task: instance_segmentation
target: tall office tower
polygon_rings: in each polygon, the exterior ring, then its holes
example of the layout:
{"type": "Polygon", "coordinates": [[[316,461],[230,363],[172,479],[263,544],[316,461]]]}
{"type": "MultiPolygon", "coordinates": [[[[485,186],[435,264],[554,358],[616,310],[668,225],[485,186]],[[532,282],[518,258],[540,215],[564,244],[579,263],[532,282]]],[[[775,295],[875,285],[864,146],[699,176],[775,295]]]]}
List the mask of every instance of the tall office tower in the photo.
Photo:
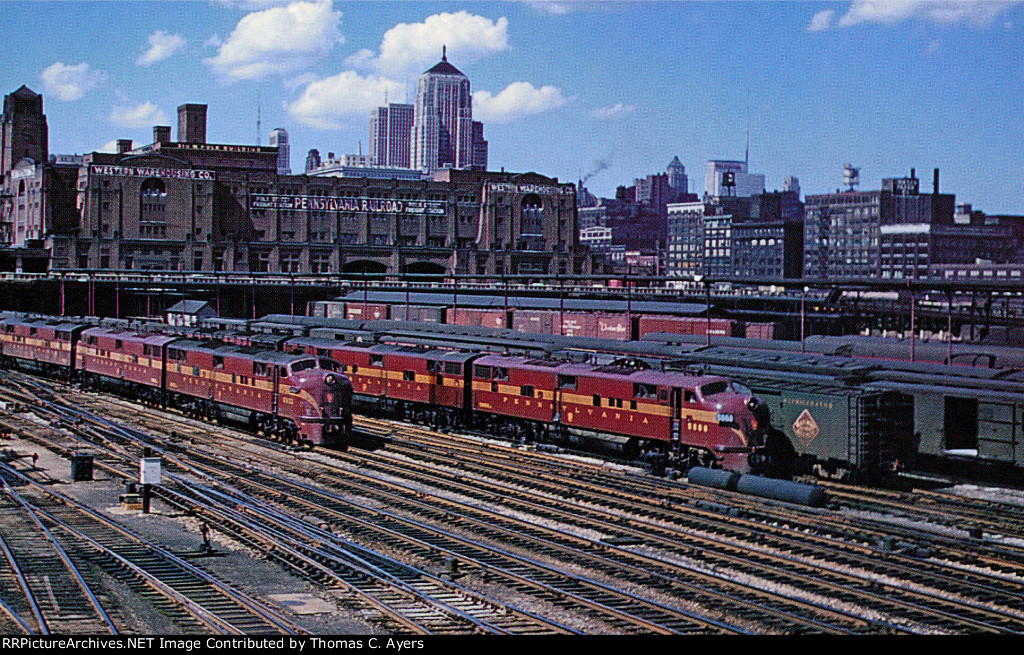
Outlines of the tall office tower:
{"type": "Polygon", "coordinates": [[[788,176],[784,178],[782,190],[784,191],[791,191],[796,193],[798,199],[800,195],[800,186],[798,178],[795,176],[788,176]]]}
{"type": "Polygon", "coordinates": [[[668,185],[675,190],[680,197],[688,194],[688,178],[685,172],[685,168],[676,155],[666,168],[666,172],[668,176],[668,185]]]}
{"type": "Polygon", "coordinates": [[[727,196],[748,197],[764,193],[765,178],[764,174],[748,174],[747,161],[719,160],[708,160],[705,177],[705,197],[714,198],[727,196]]]}
{"type": "Polygon", "coordinates": [[[290,154],[289,137],[287,131],[282,128],[276,128],[269,134],[269,145],[278,149],[277,171],[279,175],[290,175],[290,154]]]}
{"type": "Polygon", "coordinates": [[[48,129],[46,117],[43,113],[42,96],[23,86],[4,98],[2,121],[0,132],[0,150],[2,157],[0,164],[0,175],[10,172],[21,159],[28,158],[39,164],[46,162],[48,158],[48,129]]]}
{"type": "Polygon", "coordinates": [[[319,151],[316,149],[310,149],[307,155],[304,171],[307,173],[321,166],[321,159],[319,151]]]}
{"type": "Polygon", "coordinates": [[[472,140],[473,146],[472,167],[476,170],[486,171],[488,160],[488,143],[484,138],[482,122],[476,121],[472,121],[472,140]]]}
{"type": "Polygon", "coordinates": [[[411,168],[410,144],[414,120],[414,105],[390,103],[372,110],[369,122],[369,156],[376,166],[402,168],[411,168]]]}
{"type": "Polygon", "coordinates": [[[446,49],[443,49],[442,60],[420,76],[417,85],[412,136],[412,167],[428,172],[447,167],[459,169],[473,166],[472,125],[472,102],[469,79],[446,60],[446,49]]]}
{"type": "Polygon", "coordinates": [[[206,144],[206,132],[207,104],[184,104],[178,107],[178,142],[201,144],[206,144]]]}

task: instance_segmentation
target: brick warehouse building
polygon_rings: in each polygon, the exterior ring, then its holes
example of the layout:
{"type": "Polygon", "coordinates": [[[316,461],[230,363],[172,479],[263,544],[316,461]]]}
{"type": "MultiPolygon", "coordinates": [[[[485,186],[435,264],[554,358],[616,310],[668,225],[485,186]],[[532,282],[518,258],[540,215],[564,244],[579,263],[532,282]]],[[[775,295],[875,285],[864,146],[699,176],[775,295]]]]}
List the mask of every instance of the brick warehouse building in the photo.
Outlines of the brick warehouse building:
{"type": "Polygon", "coordinates": [[[119,153],[93,153],[83,156],[68,197],[75,197],[76,224],[43,227],[51,269],[97,269],[258,272],[312,274],[347,272],[459,274],[585,274],[596,272],[592,258],[579,243],[574,185],[536,174],[441,169],[428,179],[406,180],[278,174],[275,147],[206,143],[206,106],[190,104],[179,107],[178,141],[170,140],[170,126],[154,127],[154,143],[133,149],[127,141],[119,142],[119,153]]]}

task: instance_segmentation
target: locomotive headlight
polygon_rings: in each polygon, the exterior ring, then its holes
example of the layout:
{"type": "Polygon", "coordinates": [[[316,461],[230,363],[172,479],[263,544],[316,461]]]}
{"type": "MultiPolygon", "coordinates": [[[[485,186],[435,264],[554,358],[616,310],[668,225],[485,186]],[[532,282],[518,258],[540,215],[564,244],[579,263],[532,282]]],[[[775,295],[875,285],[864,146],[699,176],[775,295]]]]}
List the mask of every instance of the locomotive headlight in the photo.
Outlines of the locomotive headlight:
{"type": "Polygon", "coordinates": [[[335,383],[336,379],[334,375],[329,373],[324,377],[324,380],[325,384],[329,385],[333,385],[335,383]]]}
{"type": "Polygon", "coordinates": [[[748,410],[755,411],[759,404],[759,400],[755,397],[751,397],[747,403],[748,410]]]}

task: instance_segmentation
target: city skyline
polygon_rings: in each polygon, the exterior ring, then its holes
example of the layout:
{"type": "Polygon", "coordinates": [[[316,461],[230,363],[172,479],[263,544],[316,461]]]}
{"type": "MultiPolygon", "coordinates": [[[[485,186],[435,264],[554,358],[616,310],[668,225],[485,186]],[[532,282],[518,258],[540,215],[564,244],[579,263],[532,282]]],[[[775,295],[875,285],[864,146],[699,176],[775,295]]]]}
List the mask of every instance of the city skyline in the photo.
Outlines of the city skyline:
{"type": "Polygon", "coordinates": [[[615,187],[663,170],[676,155],[686,168],[692,193],[708,159],[743,159],[749,126],[750,172],[766,175],[766,189],[781,189],[785,176],[798,176],[803,194],[824,194],[842,187],[843,162],[861,169],[861,189],[878,189],[882,178],[941,168],[943,190],[987,213],[1022,213],[1024,66],[1020,58],[1024,10],[1019,2],[921,0],[908,2],[662,2],[386,3],[308,2],[241,1],[120,3],[5,2],[10,45],[2,74],[5,95],[24,85],[43,95],[52,154],[79,154],[112,147],[117,138],[132,138],[137,146],[151,142],[153,125],[175,125],[176,106],[187,103],[209,104],[207,140],[216,143],[256,143],[266,144],[273,128],[289,131],[292,170],[299,170],[309,148],[346,154],[366,148],[369,111],[388,102],[412,102],[417,77],[440,59],[443,44],[450,60],[472,83],[474,120],[483,121],[490,144],[489,168],[538,172],[571,183],[582,177],[596,196],[613,196],[615,187]],[[75,25],[74,39],[38,37],[64,30],[75,25]]]}

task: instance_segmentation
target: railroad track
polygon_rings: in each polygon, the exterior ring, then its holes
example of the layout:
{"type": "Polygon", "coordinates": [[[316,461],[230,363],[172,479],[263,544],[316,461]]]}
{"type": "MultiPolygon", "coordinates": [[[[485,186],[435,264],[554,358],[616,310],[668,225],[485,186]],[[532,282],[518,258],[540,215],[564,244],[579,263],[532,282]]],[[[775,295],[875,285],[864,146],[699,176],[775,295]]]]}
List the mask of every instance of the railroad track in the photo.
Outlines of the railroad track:
{"type": "MultiPolygon", "coordinates": [[[[719,617],[718,631],[770,620],[777,631],[856,631],[1021,632],[1020,593],[1012,562],[1000,559],[1006,569],[1000,578],[981,570],[954,574],[934,557],[909,558],[873,547],[863,527],[851,529],[847,518],[756,501],[654,479],[611,473],[603,465],[564,461],[507,447],[488,446],[482,455],[480,444],[403,425],[362,423],[383,435],[398,429],[418,446],[390,443],[385,453],[332,454],[333,463],[314,455],[319,465],[342,467],[340,475],[321,471],[315,486],[296,480],[264,479],[247,490],[269,499],[290,496],[292,514],[306,512],[330,528],[372,537],[395,552],[412,553],[429,562],[441,555],[472,570],[495,575],[508,565],[484,567],[484,554],[461,552],[455,543],[468,533],[506,544],[522,540],[514,551],[542,554],[549,561],[572,561],[569,553],[599,548],[605,563],[579,560],[572,567],[599,572],[597,582],[614,580],[646,588],[649,595],[671,598],[685,588],[691,600],[695,589],[706,589],[699,612],[719,617]],[[708,588],[732,576],[756,579],[786,593],[776,594],[789,605],[771,608],[761,598],[740,599],[736,582],[713,601],[708,588]],[[355,494],[400,508],[400,512],[382,513],[378,507],[364,507],[369,517],[360,519],[348,497],[355,494]],[[811,602],[797,603],[796,592],[833,604],[826,613],[811,602]],[[558,520],[563,531],[537,527],[536,515],[558,520]],[[602,543],[578,536],[587,527],[607,533],[602,543]],[[414,530],[426,531],[420,545],[409,546],[408,533],[414,530]],[[383,478],[416,478],[420,484],[382,483],[383,478]],[[473,499],[472,506],[443,498],[454,493],[473,499]],[[683,578],[701,571],[692,561],[706,565],[703,578],[683,578]],[[881,560],[881,570],[867,567],[871,559],[881,560]],[[666,560],[691,558],[688,567],[666,560]],[[857,612],[838,609],[835,605],[861,608],[857,612]],[[319,493],[313,505],[299,503],[319,493]],[[436,526],[459,527],[444,534],[436,526]],[[394,534],[384,536],[383,521],[394,534]]],[[[234,481],[256,484],[262,449],[236,456],[234,481]]],[[[203,425],[162,414],[147,414],[147,421],[168,424],[161,429],[183,438],[203,425]]],[[[224,461],[209,461],[211,475],[224,474],[224,461]]],[[[669,631],[689,631],[694,628],[663,621],[669,631]]],[[[309,468],[307,455],[290,454],[283,461],[302,458],[301,467],[309,468]]],[[[217,449],[235,447],[218,440],[217,449]]]]}
{"type": "MultiPolygon", "coordinates": [[[[182,558],[56,490],[33,481],[29,475],[6,464],[0,464],[0,473],[31,486],[36,498],[31,500],[7,487],[8,496],[14,496],[19,504],[67,555],[67,559],[86,563],[129,585],[184,633],[205,634],[300,634],[302,629],[259,601],[249,597],[182,558]]],[[[50,574],[50,587],[45,596],[51,602],[38,605],[55,613],[57,620],[47,619],[44,623],[58,628],[54,631],[66,634],[95,633],[94,627],[82,621],[90,618],[81,608],[82,602],[74,603],[65,583],[55,592],[52,585],[56,577],[50,574]],[[77,623],[66,617],[67,612],[77,623]],[[59,601],[58,597],[72,599],[59,601]]],[[[24,542],[24,548],[32,549],[33,534],[17,530],[17,541],[24,542]]],[[[44,562],[37,554],[30,557],[33,567],[42,566],[35,561],[44,562]]],[[[118,631],[108,618],[105,625],[110,633],[118,631]]],[[[106,619],[104,611],[96,601],[94,609],[106,619]]],[[[49,633],[49,628],[37,620],[42,632],[49,633]]],[[[84,581],[78,576],[82,587],[92,596],[84,581]]],[[[50,563],[49,570],[57,572],[50,563]]]]}
{"type": "MultiPolygon", "coordinates": [[[[1020,575],[1005,575],[1014,566],[1003,557],[998,571],[967,571],[951,562],[901,556],[866,544],[849,543],[849,534],[822,536],[810,531],[813,525],[829,522],[829,513],[780,506],[781,513],[801,532],[771,524],[778,521],[779,511],[766,510],[765,501],[726,494],[728,501],[742,500],[740,507],[704,502],[683,495],[689,492],[704,497],[705,489],[686,489],[674,484],[659,483],[677,494],[651,493],[652,481],[603,472],[599,466],[584,466],[580,470],[604,476],[592,483],[579,482],[586,472],[572,478],[571,486],[563,475],[545,474],[542,463],[531,468],[524,453],[489,454],[474,460],[468,457],[459,461],[459,476],[469,472],[501,478],[518,489],[527,488],[556,497],[568,486],[581,488],[601,498],[600,503],[630,514],[630,522],[643,526],[642,533],[631,536],[648,542],[661,535],[663,548],[674,542],[708,550],[708,546],[693,542],[691,535],[665,530],[663,524],[674,523],[691,530],[719,534],[716,540],[720,542],[711,555],[740,543],[745,550],[753,540],[756,551],[770,548],[789,557],[775,559],[778,566],[798,559],[822,562],[863,572],[859,581],[854,577],[834,580],[835,589],[878,588],[886,590],[886,597],[905,596],[905,607],[916,612],[919,604],[928,612],[934,611],[938,626],[950,622],[948,596],[959,596],[963,603],[956,611],[968,624],[975,620],[977,629],[1020,631],[1022,615],[1011,611],[1021,606],[1020,575]],[[641,493],[614,490],[636,483],[641,493]],[[908,583],[921,589],[912,594],[902,588],[908,583]],[[491,467],[498,467],[503,470],[497,477],[491,467]],[[756,512],[744,509],[744,504],[756,508],[756,512]],[[645,503],[640,509],[632,503],[645,503]],[[493,463],[509,460],[507,465],[493,463]]],[[[405,464],[416,477],[436,473],[436,467],[451,459],[452,448],[448,436],[432,466],[416,463],[405,464]]],[[[609,518],[606,512],[590,512],[577,506],[571,510],[589,525],[609,518]]],[[[559,512],[559,502],[549,503],[548,512],[559,512]]],[[[410,456],[431,459],[421,451],[411,451],[410,456]]],[[[471,452],[476,448],[456,444],[453,448],[471,452]]],[[[428,442],[439,438],[429,432],[421,437],[428,442]]],[[[938,559],[957,555],[944,552],[933,555],[938,559]]],[[[503,451],[504,446],[488,445],[488,450],[503,451]]],[[[564,500],[572,502],[580,496],[579,492],[564,500]]],[[[388,448],[402,450],[401,445],[393,444],[388,448]]]]}
{"type": "MultiPolygon", "coordinates": [[[[339,586],[359,596],[365,603],[388,616],[394,629],[430,634],[482,632],[536,634],[569,633],[574,631],[555,622],[489,599],[460,586],[352,544],[331,543],[333,536],[295,517],[290,517],[236,493],[227,501],[215,498],[224,492],[196,484],[179,482],[182,490],[164,492],[167,501],[200,514],[203,518],[238,539],[314,579],[339,586]]],[[[115,444],[129,437],[107,433],[102,440],[89,442],[96,448],[101,448],[100,460],[104,465],[116,471],[116,461],[125,458],[126,444],[115,444]]],[[[80,426],[75,429],[81,437],[91,431],[89,426],[80,426]]],[[[196,467],[182,464],[182,469],[194,473],[196,467]]],[[[171,455],[165,452],[165,461],[171,462],[171,455]]],[[[64,444],[66,450],[74,444],[64,444]]]]}

